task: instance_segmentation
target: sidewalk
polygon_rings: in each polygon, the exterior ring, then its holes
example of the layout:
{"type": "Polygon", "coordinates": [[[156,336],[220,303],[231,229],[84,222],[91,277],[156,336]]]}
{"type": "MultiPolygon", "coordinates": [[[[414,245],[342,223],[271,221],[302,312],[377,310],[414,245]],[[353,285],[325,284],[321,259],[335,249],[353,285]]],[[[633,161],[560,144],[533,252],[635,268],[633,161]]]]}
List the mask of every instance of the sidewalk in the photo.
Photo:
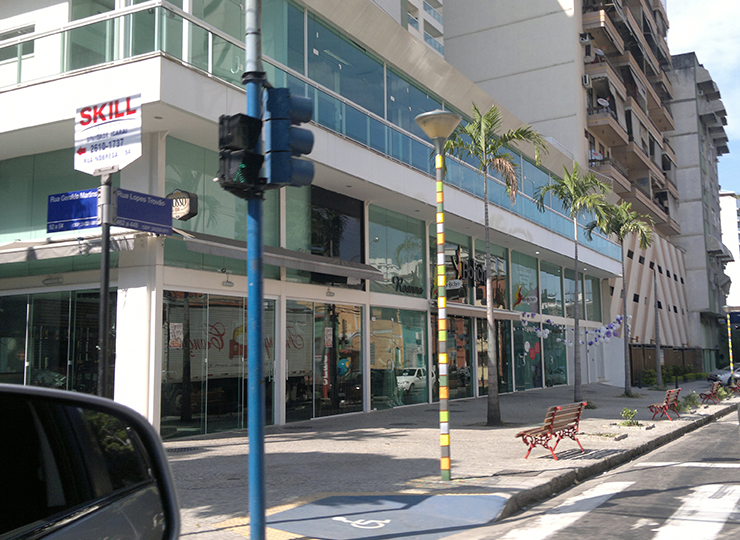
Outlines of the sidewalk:
{"type": "MultiPolygon", "coordinates": [[[[437,404],[425,404],[363,414],[353,414],[265,428],[267,539],[330,538],[441,538],[499,519],[543,498],[632,459],[737,409],[739,398],[734,397],[716,405],[701,406],[675,420],[652,418],[647,406],[663,399],[665,392],[634,388],[641,398],[621,398],[622,389],[601,384],[584,385],[581,396],[597,408],[584,410],[579,438],[586,452],[567,438],[557,448],[558,461],[553,460],[548,450],[537,446],[525,461],[527,447],[514,435],[521,429],[542,423],[547,407],[573,402],[573,387],[556,387],[502,395],[500,399],[504,428],[486,428],[486,397],[450,402],[452,482],[439,480],[439,416],[437,404]],[[644,427],[618,427],[624,407],[638,410],[636,418],[644,427]]],[[[241,431],[165,443],[177,485],[183,520],[182,537],[205,540],[249,538],[247,477],[248,439],[241,431]]],[[[705,381],[683,382],[681,395],[706,391],[710,385],[705,381]]]]}

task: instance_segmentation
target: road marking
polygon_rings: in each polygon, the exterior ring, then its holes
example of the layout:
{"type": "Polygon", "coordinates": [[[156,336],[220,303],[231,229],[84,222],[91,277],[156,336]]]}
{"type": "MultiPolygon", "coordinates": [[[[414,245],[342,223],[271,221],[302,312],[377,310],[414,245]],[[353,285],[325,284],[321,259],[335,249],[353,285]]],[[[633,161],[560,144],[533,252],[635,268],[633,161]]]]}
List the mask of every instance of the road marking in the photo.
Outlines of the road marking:
{"type": "Polygon", "coordinates": [[[571,525],[586,514],[601,505],[614,495],[631,486],[635,482],[612,482],[602,484],[586,491],[579,495],[568,499],[560,505],[550,510],[540,517],[529,527],[512,530],[502,539],[506,540],[543,540],[550,537],[559,531],[571,525]]]}
{"type": "Polygon", "coordinates": [[[707,468],[732,469],[740,468],[740,463],[716,462],[652,462],[650,463],[639,463],[633,464],[633,467],[638,468],[651,468],[674,467],[684,467],[707,468]]]}
{"type": "Polygon", "coordinates": [[[711,484],[694,488],[692,494],[684,498],[684,503],[659,530],[653,540],[660,540],[680,538],[690,538],[694,540],[710,540],[715,538],[721,531],[728,517],[734,510],[740,495],[740,486],[730,485],[711,484]]]}
{"type": "Polygon", "coordinates": [[[349,524],[354,527],[358,528],[367,529],[371,529],[382,528],[387,524],[391,522],[391,520],[364,520],[362,519],[353,521],[341,516],[337,517],[334,517],[331,519],[349,524]]]}

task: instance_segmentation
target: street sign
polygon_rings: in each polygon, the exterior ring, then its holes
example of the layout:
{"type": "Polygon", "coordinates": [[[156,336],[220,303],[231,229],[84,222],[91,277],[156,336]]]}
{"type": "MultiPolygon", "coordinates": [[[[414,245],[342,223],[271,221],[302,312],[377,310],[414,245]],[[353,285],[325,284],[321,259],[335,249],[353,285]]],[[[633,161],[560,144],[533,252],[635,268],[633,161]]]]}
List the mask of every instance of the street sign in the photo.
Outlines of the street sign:
{"type": "Polygon", "coordinates": [[[101,170],[121,169],[141,156],[142,152],[141,139],[141,93],[77,109],[75,117],[75,144],[74,169],[92,175],[100,174],[101,170]]]}
{"type": "Polygon", "coordinates": [[[97,227],[97,206],[98,188],[86,190],[52,195],[48,196],[47,221],[47,232],[57,232],[97,227]]]}
{"type": "MultiPolygon", "coordinates": [[[[115,191],[117,215],[114,225],[156,234],[172,235],[172,200],[127,190],[120,189],[115,191]]],[[[100,225],[98,218],[98,195],[99,189],[95,189],[52,195],[48,197],[47,222],[47,232],[56,232],[92,228],[100,225]]]]}
{"type": "Polygon", "coordinates": [[[172,200],[127,190],[119,189],[115,191],[117,198],[117,216],[115,222],[115,226],[123,227],[152,233],[168,235],[172,234],[172,200]]]}

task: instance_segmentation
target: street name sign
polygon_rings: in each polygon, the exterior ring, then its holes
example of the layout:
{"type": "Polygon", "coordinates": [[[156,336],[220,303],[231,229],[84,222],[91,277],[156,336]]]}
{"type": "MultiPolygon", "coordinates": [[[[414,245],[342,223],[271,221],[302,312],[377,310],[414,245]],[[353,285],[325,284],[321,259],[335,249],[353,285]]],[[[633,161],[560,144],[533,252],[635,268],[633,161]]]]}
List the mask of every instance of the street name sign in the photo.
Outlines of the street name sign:
{"type": "Polygon", "coordinates": [[[103,171],[122,169],[142,155],[141,134],[142,117],[141,112],[141,94],[138,94],[79,108],[75,116],[75,142],[74,169],[92,175],[98,175],[103,171]]]}
{"type": "Polygon", "coordinates": [[[56,232],[92,228],[98,226],[97,219],[97,208],[98,188],[52,195],[48,196],[47,219],[47,232],[56,232]]]}
{"type": "MultiPolygon", "coordinates": [[[[115,226],[138,230],[151,233],[168,235],[172,234],[172,200],[122,189],[114,190],[114,207],[117,207],[115,222],[115,226]]],[[[99,188],[53,195],[48,196],[47,221],[47,232],[57,232],[99,227],[98,210],[99,188]]]]}
{"type": "Polygon", "coordinates": [[[117,198],[117,216],[115,220],[116,226],[158,234],[172,235],[172,200],[167,198],[154,196],[127,190],[119,189],[115,191],[117,198]]]}

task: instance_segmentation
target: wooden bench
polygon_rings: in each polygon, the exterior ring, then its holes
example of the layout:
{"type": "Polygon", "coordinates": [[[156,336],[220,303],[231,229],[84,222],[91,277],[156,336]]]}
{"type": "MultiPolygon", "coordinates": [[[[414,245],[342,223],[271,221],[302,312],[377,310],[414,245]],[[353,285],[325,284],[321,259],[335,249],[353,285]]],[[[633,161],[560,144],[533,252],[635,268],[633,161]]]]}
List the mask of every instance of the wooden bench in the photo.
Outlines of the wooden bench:
{"type": "Polygon", "coordinates": [[[525,459],[529,456],[532,449],[538,445],[546,448],[551,452],[553,459],[558,460],[555,451],[558,444],[563,438],[568,437],[575,441],[583,453],[584,450],[577,438],[581,414],[587,403],[581,402],[567,405],[555,406],[549,408],[542,426],[522,431],[516,434],[516,437],[521,437],[524,444],[528,446],[528,450],[525,459]],[[550,442],[555,438],[555,444],[551,446],[550,442]]]}
{"type": "Polygon", "coordinates": [[[740,379],[735,380],[733,385],[729,383],[733,380],[732,377],[731,377],[726,388],[731,391],[737,393],[735,394],[740,394],[740,379]]]}
{"type": "Polygon", "coordinates": [[[671,422],[672,420],[668,411],[672,410],[675,412],[678,418],[681,418],[677,408],[678,407],[679,395],[681,388],[677,389],[673,389],[666,391],[665,399],[661,402],[653,404],[648,406],[649,410],[654,413],[652,418],[653,420],[658,413],[661,413],[661,416],[667,416],[671,422]]]}
{"type": "Polygon", "coordinates": [[[699,395],[702,400],[702,403],[706,403],[707,401],[711,401],[715,404],[719,404],[720,400],[718,395],[718,391],[720,386],[720,382],[716,381],[712,383],[709,391],[705,393],[700,393],[699,395]]]}

